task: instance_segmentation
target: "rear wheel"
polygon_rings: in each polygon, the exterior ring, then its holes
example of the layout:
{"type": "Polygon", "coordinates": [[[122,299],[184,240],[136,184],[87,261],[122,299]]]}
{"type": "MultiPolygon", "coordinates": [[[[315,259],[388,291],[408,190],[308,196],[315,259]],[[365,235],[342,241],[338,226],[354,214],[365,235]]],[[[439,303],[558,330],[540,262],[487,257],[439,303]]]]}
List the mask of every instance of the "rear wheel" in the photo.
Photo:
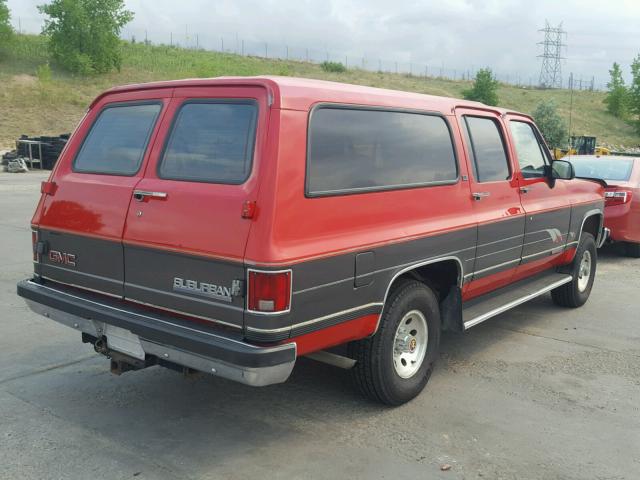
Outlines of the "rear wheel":
{"type": "Polygon", "coordinates": [[[584,231],[582,237],[577,249],[575,257],[571,265],[569,273],[573,276],[572,281],[555,289],[551,292],[554,302],[561,306],[574,308],[582,306],[588,300],[593,284],[595,278],[597,259],[596,244],[593,235],[584,231]]]}
{"type": "Polygon", "coordinates": [[[412,280],[404,280],[394,290],[389,297],[383,311],[378,330],[373,337],[354,342],[349,345],[350,354],[357,362],[351,372],[354,383],[365,396],[373,400],[390,405],[400,405],[414,398],[423,390],[430,377],[438,351],[440,336],[440,317],[438,301],[432,290],[420,282],[412,280]]]}
{"type": "Polygon", "coordinates": [[[640,243],[638,243],[626,242],[624,246],[625,248],[625,255],[629,257],[636,258],[640,258],[640,243]]]}

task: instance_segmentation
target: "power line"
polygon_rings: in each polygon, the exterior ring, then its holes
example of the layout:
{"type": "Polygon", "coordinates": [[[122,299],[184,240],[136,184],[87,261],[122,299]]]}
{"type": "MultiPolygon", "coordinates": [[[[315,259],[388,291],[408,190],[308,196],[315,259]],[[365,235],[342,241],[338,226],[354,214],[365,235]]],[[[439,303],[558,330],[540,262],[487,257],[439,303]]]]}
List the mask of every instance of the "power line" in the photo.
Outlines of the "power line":
{"type": "Polygon", "coordinates": [[[565,58],[562,55],[562,48],[567,46],[562,41],[567,32],[562,29],[562,21],[557,27],[553,27],[545,20],[545,28],[538,30],[544,33],[544,41],[537,44],[543,46],[543,53],[537,57],[542,58],[542,63],[539,81],[539,85],[544,88],[562,88],[562,83],[561,61],[565,58]]]}

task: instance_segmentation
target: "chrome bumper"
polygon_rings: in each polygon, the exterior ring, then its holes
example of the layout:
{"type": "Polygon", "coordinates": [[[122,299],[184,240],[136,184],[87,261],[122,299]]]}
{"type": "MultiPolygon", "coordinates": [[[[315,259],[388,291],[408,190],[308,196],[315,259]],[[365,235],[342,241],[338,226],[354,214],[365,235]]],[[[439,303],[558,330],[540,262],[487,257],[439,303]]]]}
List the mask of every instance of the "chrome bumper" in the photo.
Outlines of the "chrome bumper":
{"type": "Polygon", "coordinates": [[[286,381],[294,367],[296,356],[296,343],[266,347],[259,347],[217,332],[197,324],[151,313],[141,309],[123,309],[121,302],[102,299],[57,285],[49,286],[27,280],[18,283],[18,294],[23,297],[32,311],[97,339],[105,336],[109,344],[109,331],[131,333],[130,337],[119,335],[116,351],[141,360],[150,355],[161,360],[253,386],[263,386],[286,381]]]}

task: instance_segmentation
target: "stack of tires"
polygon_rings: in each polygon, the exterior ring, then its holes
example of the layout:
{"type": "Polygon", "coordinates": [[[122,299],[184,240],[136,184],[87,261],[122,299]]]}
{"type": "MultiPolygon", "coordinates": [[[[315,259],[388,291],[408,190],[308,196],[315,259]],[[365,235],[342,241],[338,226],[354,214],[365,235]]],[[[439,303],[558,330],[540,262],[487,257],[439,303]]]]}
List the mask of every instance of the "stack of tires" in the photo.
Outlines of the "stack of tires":
{"type": "MultiPolygon", "coordinates": [[[[29,137],[26,135],[21,135],[20,140],[38,141],[43,143],[41,150],[42,152],[42,168],[50,170],[53,168],[62,150],[68,141],[70,134],[63,134],[59,136],[51,136],[29,137]]],[[[29,145],[22,143],[18,143],[16,154],[19,157],[29,158],[29,145]]],[[[39,159],[40,154],[40,150],[37,145],[32,145],[31,150],[34,159],[39,159]]]]}

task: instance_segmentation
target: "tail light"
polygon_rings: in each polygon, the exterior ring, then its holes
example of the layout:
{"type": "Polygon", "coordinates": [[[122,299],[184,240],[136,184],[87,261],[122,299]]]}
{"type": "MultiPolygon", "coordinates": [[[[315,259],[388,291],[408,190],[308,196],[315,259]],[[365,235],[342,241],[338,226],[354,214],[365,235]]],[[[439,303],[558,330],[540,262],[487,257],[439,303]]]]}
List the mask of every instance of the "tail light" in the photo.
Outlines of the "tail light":
{"type": "Polygon", "coordinates": [[[32,230],[32,236],[31,234],[32,242],[33,261],[38,263],[39,259],[39,256],[37,248],[38,238],[38,234],[37,230],[32,230]]]}
{"type": "Polygon", "coordinates": [[[605,193],[605,203],[607,206],[614,205],[619,205],[627,203],[631,201],[632,191],[628,190],[606,190],[605,193]]]}
{"type": "Polygon", "coordinates": [[[291,294],[291,280],[292,274],[291,270],[279,271],[263,271],[249,270],[248,275],[248,290],[247,294],[248,302],[248,310],[261,313],[281,313],[290,310],[291,294]]]}

